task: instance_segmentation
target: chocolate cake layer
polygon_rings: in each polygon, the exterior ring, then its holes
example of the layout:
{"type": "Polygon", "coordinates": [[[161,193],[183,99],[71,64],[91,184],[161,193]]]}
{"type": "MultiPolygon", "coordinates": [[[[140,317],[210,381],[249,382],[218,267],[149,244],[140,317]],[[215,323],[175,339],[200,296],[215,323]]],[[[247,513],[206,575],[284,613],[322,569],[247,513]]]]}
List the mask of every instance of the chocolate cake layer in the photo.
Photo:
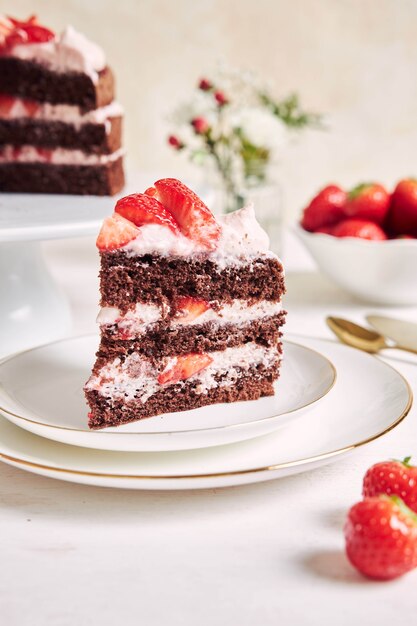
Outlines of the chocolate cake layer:
{"type": "Polygon", "coordinates": [[[69,149],[81,149],[87,153],[104,154],[112,153],[121,147],[122,124],[122,118],[120,117],[109,118],[110,128],[107,134],[105,124],[87,123],[79,126],[69,123],[54,121],[39,120],[27,118],[8,120],[0,119],[0,146],[10,144],[15,146],[32,145],[52,149],[58,147],[69,149]]]}
{"type": "Polygon", "coordinates": [[[167,300],[175,300],[181,296],[197,297],[207,300],[219,300],[230,303],[233,299],[255,300],[260,299],[278,301],[285,292],[283,267],[279,261],[275,258],[261,256],[251,263],[239,265],[230,265],[220,271],[214,262],[208,259],[194,260],[187,258],[151,256],[129,256],[123,251],[101,253],[100,287],[101,291],[101,306],[114,306],[125,312],[129,306],[137,302],[152,302],[159,304],[167,300]]]}
{"type": "Polygon", "coordinates": [[[103,165],[56,165],[48,163],[0,163],[0,192],[35,193],[62,194],[91,195],[113,195],[121,190],[125,183],[123,167],[123,157],[103,165]]]}
{"type": "Polygon", "coordinates": [[[33,62],[5,56],[0,56],[0,92],[24,98],[55,104],[63,104],[78,105],[85,111],[90,110],[110,104],[114,99],[114,78],[111,70],[108,66],[98,74],[98,81],[96,85],[87,74],[75,72],[62,73],[51,70],[39,64],[33,62]]]}
{"type": "Polygon", "coordinates": [[[243,325],[229,324],[220,325],[213,322],[207,322],[201,325],[179,326],[172,328],[166,328],[163,324],[159,324],[149,330],[141,337],[131,340],[119,340],[108,331],[103,334],[99,350],[97,354],[98,359],[93,371],[97,373],[100,368],[117,357],[123,362],[124,358],[134,352],[142,355],[153,362],[164,356],[192,353],[201,353],[213,351],[219,351],[252,341],[265,346],[272,346],[278,343],[281,335],[280,328],[285,322],[286,311],[282,311],[277,315],[252,321],[243,325]]]}
{"type": "MultiPolygon", "coordinates": [[[[216,403],[228,403],[238,401],[255,400],[263,396],[274,395],[273,383],[279,377],[279,367],[278,362],[276,366],[266,368],[262,365],[253,366],[230,386],[220,386],[210,389],[204,394],[197,393],[196,389],[198,382],[185,381],[185,383],[168,385],[153,395],[144,403],[135,400],[126,402],[104,397],[94,390],[86,391],[85,394],[91,410],[89,414],[89,427],[93,429],[119,425],[168,412],[184,411],[216,403]]],[[[218,376],[219,384],[223,376],[218,376]]]]}

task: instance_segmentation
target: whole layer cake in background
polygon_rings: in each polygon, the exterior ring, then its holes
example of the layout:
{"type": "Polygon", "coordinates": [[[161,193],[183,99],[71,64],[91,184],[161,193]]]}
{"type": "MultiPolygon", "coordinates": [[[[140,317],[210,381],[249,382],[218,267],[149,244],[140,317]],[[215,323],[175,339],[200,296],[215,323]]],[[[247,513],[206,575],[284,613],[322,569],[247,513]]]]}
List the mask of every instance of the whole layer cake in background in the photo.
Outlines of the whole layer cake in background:
{"type": "Polygon", "coordinates": [[[113,73],[107,64],[103,50],[69,26],[60,36],[40,24],[34,16],[24,22],[0,15],[0,192],[58,193],[71,194],[114,195],[124,187],[122,136],[123,109],[115,100],[115,89],[113,73]]]}
{"type": "Polygon", "coordinates": [[[274,393],[274,381],[278,378],[282,351],[280,330],[285,320],[281,299],[285,291],[283,265],[270,250],[268,238],[257,222],[253,206],[216,218],[198,197],[177,179],[162,179],[143,194],[133,194],[117,201],[114,215],[105,220],[97,240],[101,258],[101,309],[98,319],[101,330],[101,342],[92,374],[84,389],[90,406],[89,427],[94,429],[118,425],[163,413],[187,410],[214,403],[257,399],[274,393]]]}

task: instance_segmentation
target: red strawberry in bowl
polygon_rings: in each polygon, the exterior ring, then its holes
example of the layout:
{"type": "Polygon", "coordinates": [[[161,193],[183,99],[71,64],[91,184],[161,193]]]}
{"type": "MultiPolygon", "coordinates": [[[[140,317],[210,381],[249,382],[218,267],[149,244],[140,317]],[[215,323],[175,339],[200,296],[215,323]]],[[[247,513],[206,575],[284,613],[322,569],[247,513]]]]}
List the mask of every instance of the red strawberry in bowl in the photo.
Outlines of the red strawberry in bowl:
{"type": "Polygon", "coordinates": [[[300,225],[306,230],[311,232],[315,232],[321,229],[333,226],[342,220],[345,216],[345,210],[347,195],[338,185],[328,185],[321,190],[312,200],[308,206],[304,210],[300,225]]]}
{"type": "Polygon", "coordinates": [[[407,457],[402,461],[392,460],[378,463],[369,468],[365,475],[363,482],[363,493],[364,497],[370,497],[385,494],[390,496],[395,495],[401,497],[405,504],[415,512],[417,512],[417,467],[410,464],[411,457],[407,457]]]}
{"type": "Polygon", "coordinates": [[[108,251],[117,249],[125,245],[137,237],[139,230],[134,224],[115,212],[113,216],[106,218],[103,223],[96,242],[97,248],[101,251],[108,251]]]}
{"type": "Polygon", "coordinates": [[[335,226],[324,226],[317,228],[314,232],[317,234],[322,234],[333,235],[334,227],[335,226]]]}
{"type": "Polygon", "coordinates": [[[337,237],[353,237],[362,239],[379,241],[386,240],[387,236],[381,227],[373,222],[359,219],[345,219],[333,228],[332,234],[337,237]]]}
{"type": "Polygon", "coordinates": [[[388,224],[393,233],[397,235],[408,235],[413,237],[417,237],[417,179],[409,178],[400,181],[397,185],[392,195],[392,199],[390,211],[388,217],[388,224]]]}
{"type": "Polygon", "coordinates": [[[417,567],[417,515],[405,505],[401,499],[395,496],[390,497],[382,496],[367,498],[352,507],[349,512],[344,529],[347,556],[353,565],[364,575],[373,579],[388,580],[400,576],[417,567]]]}
{"type": "Polygon", "coordinates": [[[346,214],[348,217],[370,221],[378,224],[382,224],[387,216],[390,205],[390,195],[381,184],[374,183],[362,183],[350,191],[348,195],[348,199],[346,207],[346,214]]]}
{"type": "Polygon", "coordinates": [[[176,235],[179,231],[179,225],[170,212],[155,198],[145,194],[135,193],[124,197],[118,200],[114,211],[132,222],[137,226],[142,226],[146,224],[156,224],[168,227],[176,235]]]}
{"type": "Polygon", "coordinates": [[[183,234],[203,247],[209,250],[214,250],[220,237],[221,229],[210,210],[197,195],[179,180],[171,178],[166,178],[155,182],[155,186],[148,189],[145,193],[150,196],[158,199],[162,204],[174,217],[177,221],[183,234]]]}

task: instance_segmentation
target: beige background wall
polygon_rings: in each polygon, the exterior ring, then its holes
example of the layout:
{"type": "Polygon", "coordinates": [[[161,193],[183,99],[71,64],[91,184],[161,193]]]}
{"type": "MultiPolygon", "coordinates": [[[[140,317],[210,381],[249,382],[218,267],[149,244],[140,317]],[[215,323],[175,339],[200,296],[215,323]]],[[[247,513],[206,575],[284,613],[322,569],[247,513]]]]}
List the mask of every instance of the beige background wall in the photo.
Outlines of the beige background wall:
{"type": "Polygon", "coordinates": [[[22,18],[36,11],[44,23],[59,30],[69,22],[103,46],[117,74],[119,98],[126,107],[126,142],[130,159],[137,167],[170,175],[183,173],[187,165],[166,147],[164,119],[172,106],[188,92],[200,75],[208,73],[218,60],[253,69],[274,81],[277,96],[297,89],[307,107],[328,113],[329,132],[309,132],[297,145],[290,148],[283,160],[281,174],[286,201],[287,218],[291,219],[305,200],[317,187],[330,180],[351,184],[363,179],[378,178],[390,184],[402,175],[417,174],[417,44],[416,40],[417,0],[95,0],[3,0],[1,9],[22,18]]]}

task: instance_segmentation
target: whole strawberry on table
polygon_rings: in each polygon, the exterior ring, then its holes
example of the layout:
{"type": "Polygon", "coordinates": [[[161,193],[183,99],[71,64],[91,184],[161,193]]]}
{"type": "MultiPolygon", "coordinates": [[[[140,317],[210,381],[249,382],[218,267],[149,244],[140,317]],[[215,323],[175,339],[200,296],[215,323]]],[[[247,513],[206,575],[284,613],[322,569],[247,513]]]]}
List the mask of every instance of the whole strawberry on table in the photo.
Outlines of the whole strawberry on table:
{"type": "Polygon", "coordinates": [[[343,190],[340,186],[333,184],[325,186],[310,202],[303,212],[300,224],[308,232],[326,234],[338,237],[355,237],[368,240],[381,241],[389,239],[409,239],[417,238],[417,179],[407,178],[400,181],[391,194],[380,183],[361,183],[349,191],[343,190]]]}
{"type": "Polygon", "coordinates": [[[417,467],[410,464],[410,457],[406,457],[403,461],[392,460],[378,463],[369,468],[363,480],[363,500],[357,503],[349,510],[344,529],[347,557],[355,568],[367,577],[379,580],[387,580],[399,577],[417,567],[417,467]]]}

